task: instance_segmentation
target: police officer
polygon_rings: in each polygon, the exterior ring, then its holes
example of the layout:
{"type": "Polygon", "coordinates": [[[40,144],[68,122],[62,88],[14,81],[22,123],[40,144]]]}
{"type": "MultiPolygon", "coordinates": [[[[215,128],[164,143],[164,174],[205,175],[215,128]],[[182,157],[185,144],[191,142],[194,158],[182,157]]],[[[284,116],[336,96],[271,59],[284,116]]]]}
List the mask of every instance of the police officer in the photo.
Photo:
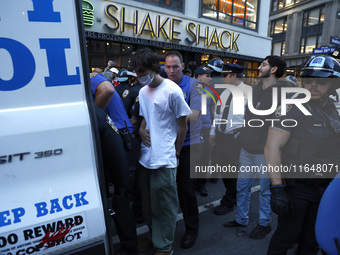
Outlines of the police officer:
{"type": "Polygon", "coordinates": [[[181,242],[181,247],[185,249],[191,248],[195,243],[198,235],[199,223],[199,215],[198,208],[195,185],[195,179],[190,178],[190,170],[192,170],[193,166],[198,165],[198,161],[200,158],[202,145],[200,136],[201,124],[200,111],[201,113],[201,99],[198,86],[201,83],[196,79],[183,75],[184,64],[182,54],[177,51],[169,51],[165,57],[165,66],[169,79],[173,81],[182,89],[185,99],[191,110],[191,114],[187,117],[188,129],[182,149],[179,156],[179,166],[177,172],[177,186],[180,205],[183,214],[186,230],[181,242]]]}
{"type": "Polygon", "coordinates": [[[90,76],[91,85],[91,89],[94,100],[94,104],[107,112],[118,128],[122,139],[124,144],[124,148],[128,151],[129,163],[130,163],[129,168],[131,173],[131,177],[129,178],[133,183],[133,171],[135,167],[131,162],[135,162],[136,154],[133,149],[133,145],[136,144],[133,133],[134,129],[132,124],[127,114],[121,99],[114,87],[102,74],[98,73],[91,73],[90,76]]]}
{"type": "MultiPolygon", "coordinates": [[[[211,126],[210,137],[210,142],[214,145],[215,159],[213,163],[222,166],[227,166],[229,165],[238,168],[241,147],[239,143],[237,143],[235,137],[242,127],[242,123],[244,119],[244,113],[235,115],[233,113],[233,104],[232,95],[229,89],[225,89],[220,96],[222,103],[218,102],[214,114],[214,119],[222,119],[227,121],[227,124],[219,124],[211,126]]],[[[236,188],[237,174],[229,173],[222,178],[226,191],[218,206],[214,210],[215,215],[224,215],[232,211],[236,202],[236,188]]],[[[251,87],[248,85],[244,84],[242,80],[244,67],[237,64],[223,64],[222,76],[225,84],[232,85],[241,89],[245,96],[247,97],[247,92],[251,87]]],[[[244,100],[245,105],[248,100],[244,100]]]]}
{"type": "Polygon", "coordinates": [[[121,246],[118,254],[137,254],[137,239],[136,228],[132,211],[130,207],[128,198],[126,197],[127,179],[128,172],[126,171],[128,164],[127,158],[122,141],[120,137],[118,129],[115,124],[108,115],[101,109],[95,106],[95,110],[96,114],[99,131],[104,169],[114,184],[114,193],[112,201],[112,207],[115,212],[113,216],[117,232],[120,238],[121,246]]]}
{"type": "MultiPolygon", "coordinates": [[[[210,90],[209,82],[210,84],[212,70],[206,67],[201,66],[201,67],[196,68],[194,74],[196,79],[200,81],[202,85],[201,93],[207,94],[207,103],[206,114],[200,116],[202,123],[201,136],[203,139],[202,151],[203,151],[199,165],[204,166],[208,166],[210,162],[212,147],[210,143],[209,138],[210,129],[212,122],[212,118],[214,110],[214,102],[210,95],[212,95],[214,93],[210,90]],[[206,93],[208,92],[211,93],[210,94],[206,93]]],[[[197,182],[197,189],[201,196],[207,196],[208,192],[206,186],[207,178],[201,178],[196,180],[197,182]]]]}
{"type": "MultiPolygon", "coordinates": [[[[212,86],[214,86],[216,84],[223,84],[224,82],[222,78],[222,68],[224,63],[221,59],[215,58],[214,58],[210,60],[207,65],[213,71],[211,74],[212,79],[211,82],[212,86]]],[[[223,89],[216,89],[216,90],[220,95],[223,91],[223,89]]]]}
{"type": "MultiPolygon", "coordinates": [[[[224,82],[222,78],[222,68],[224,63],[221,59],[217,58],[213,58],[208,62],[207,67],[213,71],[211,74],[211,83],[210,81],[211,86],[215,87],[215,84],[224,84],[224,82]]],[[[212,164],[215,164],[216,160],[215,158],[216,156],[216,152],[214,146],[212,149],[211,158],[212,164]]],[[[211,182],[216,183],[218,180],[218,174],[213,174],[210,179],[211,182]]],[[[224,89],[215,89],[219,95],[223,92],[224,89]]]]}
{"type": "MultiPolygon", "coordinates": [[[[137,164],[140,147],[140,143],[138,139],[138,132],[128,129],[131,134],[131,147],[128,152],[129,166],[130,177],[129,175],[129,196],[132,203],[133,212],[137,223],[142,223],[143,220],[141,208],[141,201],[138,190],[138,186],[137,182],[136,171],[137,164]]],[[[132,115],[130,112],[138,96],[139,91],[142,86],[137,80],[137,76],[135,72],[128,71],[127,69],[122,69],[118,74],[119,85],[115,87],[116,91],[120,96],[129,119],[131,119],[132,115]]]]}
{"type": "Polygon", "coordinates": [[[137,78],[136,73],[129,71],[126,69],[122,69],[118,74],[118,76],[119,86],[115,87],[116,90],[120,96],[122,100],[127,113],[130,119],[131,115],[130,111],[138,95],[139,91],[143,86],[138,82],[137,78]]]}
{"type": "MultiPolygon", "coordinates": [[[[102,74],[93,72],[95,73],[90,73],[91,89],[92,95],[94,100],[94,104],[107,112],[111,118],[115,123],[120,131],[124,133],[127,129],[131,134],[133,131],[133,126],[130,121],[126,112],[124,106],[120,97],[116,91],[112,83],[109,82],[102,74]]],[[[129,145],[124,144],[125,147],[129,145]]]]}
{"type": "Polygon", "coordinates": [[[310,92],[311,100],[303,105],[312,115],[306,115],[295,105],[286,105],[286,116],[282,115],[280,106],[276,111],[274,116],[278,121],[274,121],[274,127],[270,127],[265,150],[265,157],[271,183],[271,206],[273,211],[279,215],[278,225],[269,245],[268,255],[284,254],[298,241],[298,247],[297,254],[307,255],[317,254],[318,246],[315,236],[315,224],[318,207],[322,195],[335,173],[335,169],[340,165],[340,119],[333,100],[328,96],[337,94],[335,89],[339,87],[340,65],[338,61],[329,56],[313,56],[304,66],[300,75],[302,79],[302,86],[310,92]],[[272,171],[273,167],[285,166],[289,169],[295,169],[291,175],[284,175],[277,171],[272,171]],[[285,125],[281,123],[285,120],[285,125]]]}

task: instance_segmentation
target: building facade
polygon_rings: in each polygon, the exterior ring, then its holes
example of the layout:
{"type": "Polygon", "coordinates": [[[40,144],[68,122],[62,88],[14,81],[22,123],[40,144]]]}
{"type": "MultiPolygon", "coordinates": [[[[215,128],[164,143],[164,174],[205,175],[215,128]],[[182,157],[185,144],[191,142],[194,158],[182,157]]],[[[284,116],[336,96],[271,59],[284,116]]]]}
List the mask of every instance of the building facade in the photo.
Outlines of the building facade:
{"type": "Polygon", "coordinates": [[[340,10],[340,0],[272,0],[270,8],[270,24],[268,30],[269,37],[272,37],[272,54],[281,56],[286,60],[288,68],[286,73],[289,75],[299,76],[301,66],[311,55],[322,54],[327,54],[333,51],[337,51],[340,44],[340,10]]]}
{"type": "Polygon", "coordinates": [[[176,0],[83,0],[83,13],[90,68],[104,68],[109,60],[116,61],[116,68],[126,68],[132,52],[144,47],[149,47],[158,55],[160,62],[164,62],[165,54],[171,50],[179,50],[183,55],[186,68],[193,70],[197,67],[205,64],[211,59],[215,57],[221,58],[225,63],[238,63],[246,68],[245,77],[257,77],[257,69],[263,58],[271,53],[271,38],[267,35],[268,27],[270,2],[261,0],[176,0]]]}

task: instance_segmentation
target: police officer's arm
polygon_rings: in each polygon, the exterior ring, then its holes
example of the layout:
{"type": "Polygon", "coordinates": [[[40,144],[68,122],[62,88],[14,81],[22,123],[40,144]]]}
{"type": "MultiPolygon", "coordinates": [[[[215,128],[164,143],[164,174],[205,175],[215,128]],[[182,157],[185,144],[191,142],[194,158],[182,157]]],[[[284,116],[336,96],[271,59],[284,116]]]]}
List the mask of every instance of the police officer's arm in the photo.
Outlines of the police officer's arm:
{"type": "Polygon", "coordinates": [[[185,138],[187,131],[187,122],[186,120],[187,116],[183,116],[179,118],[178,117],[177,122],[179,126],[179,129],[177,135],[176,143],[175,144],[176,152],[176,156],[178,157],[185,139],[185,138]]]}
{"type": "Polygon", "coordinates": [[[108,107],[109,104],[115,91],[114,86],[108,81],[104,81],[100,83],[96,89],[95,100],[94,105],[95,105],[104,110],[108,107]]]}
{"type": "Polygon", "coordinates": [[[265,158],[269,177],[272,185],[278,185],[283,183],[280,172],[270,171],[271,167],[280,166],[281,164],[281,149],[285,146],[288,141],[290,137],[290,132],[287,131],[276,127],[270,127],[268,133],[268,135],[266,145],[264,151],[265,158]]]}

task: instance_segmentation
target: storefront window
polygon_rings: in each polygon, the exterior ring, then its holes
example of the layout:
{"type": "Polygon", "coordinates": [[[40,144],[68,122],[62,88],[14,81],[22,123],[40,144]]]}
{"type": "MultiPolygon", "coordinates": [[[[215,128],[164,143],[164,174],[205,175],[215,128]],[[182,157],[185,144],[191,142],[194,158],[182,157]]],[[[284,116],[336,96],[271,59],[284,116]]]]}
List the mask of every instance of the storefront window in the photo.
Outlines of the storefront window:
{"type": "Polygon", "coordinates": [[[182,11],[183,13],[184,1],[182,0],[136,0],[134,1],[149,3],[155,5],[157,5],[161,7],[170,8],[175,10],[182,11]]]}
{"type": "Polygon", "coordinates": [[[258,0],[202,0],[202,9],[201,13],[203,17],[212,19],[216,19],[220,21],[232,24],[238,26],[254,30],[256,29],[257,19],[258,0]]]}

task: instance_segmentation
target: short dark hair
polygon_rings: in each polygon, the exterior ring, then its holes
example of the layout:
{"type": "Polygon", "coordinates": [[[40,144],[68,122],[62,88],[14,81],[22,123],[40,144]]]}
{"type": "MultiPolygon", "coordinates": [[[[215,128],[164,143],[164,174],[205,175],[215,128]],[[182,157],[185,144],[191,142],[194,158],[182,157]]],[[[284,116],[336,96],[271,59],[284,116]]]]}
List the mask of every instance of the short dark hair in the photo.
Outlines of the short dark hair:
{"type": "Polygon", "coordinates": [[[222,77],[225,77],[229,74],[235,74],[237,79],[243,79],[243,73],[222,73],[222,77]]]}
{"type": "Polygon", "coordinates": [[[278,68],[275,74],[276,79],[277,78],[281,78],[284,75],[286,66],[286,62],[280,57],[276,55],[270,55],[266,57],[265,56],[265,60],[268,60],[268,62],[271,67],[275,67],[276,66],[278,68]]]}
{"type": "Polygon", "coordinates": [[[165,59],[169,56],[173,55],[171,56],[177,56],[182,64],[183,62],[183,58],[182,54],[178,51],[171,51],[167,53],[165,57],[165,59]]]}
{"type": "Polygon", "coordinates": [[[159,61],[155,53],[148,48],[144,48],[135,52],[131,57],[130,63],[129,66],[132,70],[134,70],[138,72],[142,72],[146,70],[151,70],[159,74],[161,70],[159,63],[159,61]]]}

